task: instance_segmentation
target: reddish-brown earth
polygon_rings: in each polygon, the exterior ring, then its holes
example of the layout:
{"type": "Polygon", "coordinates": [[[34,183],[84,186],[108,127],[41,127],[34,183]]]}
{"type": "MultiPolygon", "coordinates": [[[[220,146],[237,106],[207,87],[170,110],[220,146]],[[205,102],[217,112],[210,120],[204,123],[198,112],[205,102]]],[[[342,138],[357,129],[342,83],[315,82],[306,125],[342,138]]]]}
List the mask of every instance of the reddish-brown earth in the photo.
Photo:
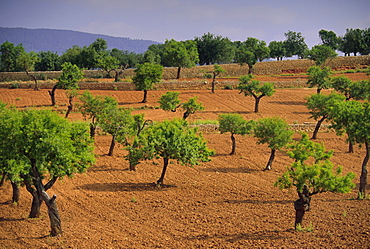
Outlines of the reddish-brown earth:
{"type": "MultiPolygon", "coordinates": [[[[20,205],[11,204],[11,185],[7,182],[0,189],[0,248],[280,248],[370,248],[370,200],[356,200],[357,188],[347,194],[324,193],[313,196],[311,210],[305,214],[304,226],[313,228],[310,232],[295,231],[293,227],[294,219],[293,201],[298,198],[294,190],[280,190],[272,185],[292,161],[282,152],[278,153],[271,172],[262,171],[269,157],[269,150],[266,145],[257,145],[254,138],[246,136],[237,136],[237,154],[230,157],[231,143],[229,134],[221,134],[217,132],[204,132],[209,146],[217,152],[210,162],[192,168],[174,163],[170,165],[165,180],[166,188],[157,188],[153,185],[161,173],[161,160],[157,166],[150,162],[141,162],[136,172],[127,171],[128,164],[124,159],[125,151],[117,146],[114,157],[107,156],[110,137],[100,134],[96,139],[97,163],[85,173],[60,180],[48,191],[50,195],[56,194],[64,232],[62,237],[49,237],[49,221],[44,204],[42,208],[42,217],[38,219],[27,219],[31,204],[31,195],[22,187],[20,205]]],[[[262,117],[281,116],[291,123],[313,122],[305,105],[305,97],[315,93],[315,89],[300,88],[296,89],[277,89],[274,96],[261,98],[260,114],[253,113],[253,99],[239,94],[237,90],[216,90],[215,95],[206,90],[180,90],[182,101],[195,96],[204,104],[205,110],[189,117],[189,121],[218,119],[218,114],[236,112],[248,119],[257,119],[262,117]]],[[[356,175],[355,182],[358,186],[361,165],[365,150],[357,147],[354,154],[348,154],[345,138],[336,136],[334,132],[320,132],[317,141],[325,143],[327,149],[335,149],[333,161],[343,166],[345,172],[353,171],[356,175]]],[[[21,108],[51,108],[47,90],[0,89],[0,100],[21,108]]],[[[161,120],[183,116],[179,113],[169,113],[153,107],[160,105],[156,102],[165,91],[149,91],[146,110],[137,110],[133,113],[144,112],[147,119],[161,120]]],[[[141,107],[142,92],[136,91],[125,92],[117,91],[92,91],[93,94],[114,96],[122,106],[134,108],[141,107]]],[[[62,90],[57,90],[57,111],[65,111],[67,100],[62,90]]],[[[72,113],[71,119],[82,119],[80,114],[72,113]]]]}

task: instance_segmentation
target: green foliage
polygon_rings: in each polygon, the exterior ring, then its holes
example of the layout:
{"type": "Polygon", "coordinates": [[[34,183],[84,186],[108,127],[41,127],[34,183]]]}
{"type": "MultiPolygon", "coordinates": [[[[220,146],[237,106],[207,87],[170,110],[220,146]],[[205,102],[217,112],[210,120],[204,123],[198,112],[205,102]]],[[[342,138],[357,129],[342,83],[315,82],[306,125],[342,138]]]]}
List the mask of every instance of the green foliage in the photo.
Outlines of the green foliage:
{"type": "Polygon", "coordinates": [[[83,102],[79,105],[79,109],[84,117],[86,118],[87,117],[91,119],[94,119],[99,115],[110,110],[115,109],[118,105],[117,101],[112,97],[106,96],[95,96],[89,91],[85,91],[80,97],[81,102],[83,102]]]}
{"type": "Polygon", "coordinates": [[[326,160],[331,158],[334,152],[333,150],[327,152],[323,143],[318,143],[311,141],[306,133],[301,133],[302,136],[300,140],[288,144],[286,147],[288,149],[287,154],[289,157],[295,160],[295,162],[299,162],[303,163],[310,158],[313,158],[315,162],[320,162],[318,161],[326,160]]]}
{"type": "Polygon", "coordinates": [[[162,62],[164,66],[174,67],[178,67],[178,73],[177,78],[180,78],[180,70],[182,67],[189,68],[196,66],[197,63],[199,63],[199,58],[197,46],[196,42],[192,40],[182,41],[176,41],[172,39],[165,41],[163,55],[162,62]]]}
{"type": "Polygon", "coordinates": [[[267,144],[270,149],[276,150],[280,150],[290,142],[291,142],[293,133],[289,128],[287,122],[279,117],[269,117],[267,118],[262,118],[258,120],[254,126],[254,129],[253,133],[255,138],[257,138],[257,144],[267,144]]]}
{"type": "Polygon", "coordinates": [[[318,94],[323,89],[327,89],[331,88],[331,80],[330,82],[331,69],[328,67],[324,67],[322,68],[318,66],[313,66],[309,68],[308,69],[308,80],[307,84],[309,88],[317,87],[318,94]]]}
{"type": "Polygon", "coordinates": [[[308,51],[308,58],[314,61],[315,61],[316,65],[319,66],[323,64],[327,61],[327,59],[336,57],[337,55],[337,54],[334,49],[326,45],[314,45],[310,51],[308,51]]]}
{"type": "Polygon", "coordinates": [[[180,105],[180,100],[179,98],[180,92],[167,92],[167,93],[161,96],[159,101],[158,101],[160,104],[160,108],[166,111],[171,111],[175,112],[176,110],[180,105]]]}
{"type": "Polygon", "coordinates": [[[65,176],[71,176],[75,173],[80,173],[95,162],[92,142],[87,135],[88,128],[85,123],[75,122],[71,122],[50,111],[38,110],[28,110],[21,112],[14,110],[10,110],[0,114],[7,119],[1,118],[1,129],[0,137],[8,143],[2,143],[1,154],[0,158],[7,161],[7,168],[6,172],[16,177],[21,177],[33,185],[37,177],[47,178],[57,178],[65,176]]]}
{"type": "Polygon", "coordinates": [[[59,76],[57,86],[62,89],[69,89],[78,88],[78,87],[76,83],[83,78],[83,73],[79,68],[77,65],[73,65],[73,64],[69,62],[66,62],[62,64],[62,74],[59,76]]]}
{"type": "Polygon", "coordinates": [[[322,44],[327,46],[335,50],[338,48],[340,40],[337,36],[333,31],[329,31],[322,29],[319,32],[319,36],[322,42],[322,44]]]}
{"type": "Polygon", "coordinates": [[[304,38],[300,32],[296,32],[288,30],[288,32],[284,34],[286,38],[285,42],[284,40],[284,45],[286,53],[286,57],[290,57],[294,55],[296,55],[302,59],[305,55],[308,48],[307,44],[305,42],[304,38]]]}
{"type": "Polygon", "coordinates": [[[23,69],[25,71],[33,71],[35,68],[35,64],[40,61],[40,59],[35,52],[31,52],[29,53],[22,51],[18,56],[16,62],[18,67],[23,69]]]}
{"type": "Polygon", "coordinates": [[[128,137],[133,136],[137,134],[137,125],[133,115],[131,113],[131,109],[126,109],[121,108],[117,109],[105,109],[98,117],[98,124],[102,129],[104,131],[115,137],[113,138],[123,144],[126,144],[128,140],[128,137]]]}
{"type": "Polygon", "coordinates": [[[35,64],[35,70],[38,71],[58,71],[61,69],[60,58],[58,54],[50,51],[41,51],[38,53],[38,57],[41,59],[35,64]]]}
{"type": "Polygon", "coordinates": [[[259,104],[260,99],[265,96],[271,96],[273,95],[275,91],[274,86],[272,83],[266,83],[262,84],[258,81],[256,80],[252,80],[254,76],[250,75],[245,75],[247,76],[241,76],[239,79],[239,83],[237,87],[240,91],[240,93],[244,93],[245,96],[250,96],[254,97],[255,101],[255,110],[253,110],[257,113],[258,112],[259,104]]]}
{"type": "Polygon", "coordinates": [[[284,42],[280,41],[271,41],[268,46],[270,50],[270,57],[275,58],[279,61],[280,60],[286,55],[286,50],[284,44],[284,42]]]}
{"type": "Polygon", "coordinates": [[[219,124],[219,129],[221,133],[225,133],[229,132],[233,134],[238,134],[243,135],[248,134],[252,132],[253,128],[254,121],[252,120],[248,121],[243,118],[240,114],[220,114],[218,118],[219,124]]]}
{"type": "Polygon", "coordinates": [[[325,117],[325,118],[329,116],[329,109],[335,105],[338,101],[342,101],[346,98],[343,96],[335,93],[331,93],[330,95],[315,94],[310,96],[307,100],[306,106],[310,111],[311,116],[314,120],[318,120],[320,118],[325,117]]]}
{"type": "Polygon", "coordinates": [[[198,165],[200,161],[204,162],[209,161],[214,152],[207,148],[206,142],[201,134],[197,134],[197,129],[189,127],[186,121],[178,119],[173,120],[168,120],[151,125],[141,132],[137,138],[135,139],[134,146],[128,148],[130,155],[131,162],[136,161],[137,164],[142,160],[150,160],[154,158],[162,158],[165,160],[176,160],[182,164],[191,166],[198,165]]]}
{"type": "Polygon", "coordinates": [[[235,53],[235,48],[232,42],[228,38],[217,35],[212,34],[208,32],[201,37],[195,37],[194,41],[196,42],[199,55],[199,64],[202,65],[206,64],[208,65],[218,63],[229,63],[233,60],[235,53]]]}
{"type": "Polygon", "coordinates": [[[237,87],[238,90],[246,96],[260,97],[263,96],[271,96],[273,95],[275,91],[272,83],[266,83],[262,84],[258,81],[256,80],[252,80],[254,76],[248,75],[244,75],[246,76],[241,76],[239,79],[239,83],[237,87]]]}
{"type": "Polygon", "coordinates": [[[200,103],[197,102],[197,97],[190,98],[187,102],[181,103],[179,97],[180,93],[178,92],[167,92],[166,94],[162,95],[159,101],[158,101],[160,104],[160,108],[166,111],[169,111],[176,112],[177,108],[181,107],[184,111],[183,119],[186,119],[190,114],[194,114],[196,112],[204,109],[204,106],[200,103]]]}
{"type": "Polygon", "coordinates": [[[186,102],[181,105],[182,109],[185,110],[185,113],[189,114],[189,115],[201,110],[204,110],[204,107],[202,103],[198,103],[197,101],[197,97],[192,97],[194,98],[191,98],[186,102]]]}
{"type": "Polygon", "coordinates": [[[20,53],[24,52],[24,48],[23,48],[22,44],[20,44],[16,46],[14,46],[14,44],[7,41],[3,43],[2,43],[0,47],[0,54],[1,52],[0,61],[0,71],[11,72],[22,70],[24,70],[23,68],[19,69],[17,66],[17,58],[20,54],[20,53]]]}
{"type": "Polygon", "coordinates": [[[345,193],[350,192],[355,185],[352,181],[355,176],[352,172],[342,175],[342,168],[338,167],[334,171],[334,164],[329,160],[333,152],[325,152],[325,148],[321,143],[321,145],[309,140],[307,135],[303,135],[301,141],[296,141],[289,145],[290,151],[287,155],[296,160],[287,169],[287,170],[274,184],[282,189],[290,188],[294,186],[297,190],[297,192],[302,192],[305,185],[310,191],[310,195],[325,192],[336,192],[345,193]],[[307,163],[311,157],[314,159],[314,163],[310,164],[307,163]]]}
{"type": "Polygon", "coordinates": [[[144,91],[145,90],[150,90],[154,89],[155,85],[155,84],[159,83],[162,77],[163,72],[163,68],[161,65],[149,63],[146,63],[139,65],[137,69],[135,69],[135,71],[136,75],[132,79],[138,90],[144,91]]]}

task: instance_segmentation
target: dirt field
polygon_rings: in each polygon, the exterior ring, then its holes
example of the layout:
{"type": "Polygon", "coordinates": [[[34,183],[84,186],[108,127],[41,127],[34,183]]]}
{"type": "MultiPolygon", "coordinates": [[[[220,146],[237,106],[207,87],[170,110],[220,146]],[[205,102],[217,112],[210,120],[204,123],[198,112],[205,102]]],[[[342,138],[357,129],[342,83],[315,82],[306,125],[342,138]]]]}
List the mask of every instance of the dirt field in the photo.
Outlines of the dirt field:
{"type": "MultiPolygon", "coordinates": [[[[48,191],[49,195],[56,194],[64,232],[62,237],[49,237],[49,222],[45,205],[42,206],[42,217],[38,219],[27,219],[31,204],[31,195],[22,187],[20,205],[11,205],[11,187],[8,181],[0,190],[0,248],[188,248],[370,248],[370,200],[357,201],[357,188],[348,194],[323,193],[313,196],[311,210],[305,214],[304,227],[311,227],[312,231],[294,231],[294,202],[297,198],[295,191],[282,191],[272,185],[292,161],[282,152],[278,152],[271,172],[262,171],[268,159],[270,151],[266,145],[256,145],[256,139],[246,136],[237,136],[237,154],[230,157],[231,145],[230,135],[216,132],[204,132],[209,146],[217,152],[210,162],[191,168],[174,163],[169,166],[165,180],[166,187],[159,189],[152,184],[159,178],[162,167],[161,160],[157,166],[150,162],[142,162],[135,173],[127,170],[128,164],[124,159],[125,151],[118,147],[112,157],[107,156],[111,137],[100,134],[96,140],[96,152],[98,159],[96,165],[88,169],[87,173],[60,180],[48,191]]],[[[218,90],[212,95],[209,90],[181,90],[180,99],[185,100],[196,95],[205,107],[204,111],[190,116],[189,120],[207,120],[216,119],[220,113],[239,113],[248,119],[258,119],[262,117],[282,116],[290,123],[316,122],[309,117],[304,98],[315,93],[315,89],[299,88],[295,89],[278,89],[273,97],[262,97],[259,114],[253,113],[253,98],[238,94],[238,90],[218,90]]],[[[358,186],[361,165],[365,150],[356,146],[354,154],[348,154],[345,137],[338,137],[332,132],[320,132],[317,141],[325,143],[327,149],[335,149],[333,162],[344,166],[344,172],[353,171],[356,175],[355,182],[358,186]]],[[[35,91],[28,89],[0,89],[0,100],[21,108],[51,108],[47,90],[35,91]]],[[[159,97],[166,91],[149,91],[147,108],[133,113],[144,112],[147,119],[162,120],[182,116],[181,112],[169,113],[156,108],[159,97]]],[[[140,103],[144,93],[137,91],[124,92],[118,91],[90,91],[94,94],[114,96],[122,106],[134,108],[145,106],[140,103]]],[[[67,100],[62,90],[57,90],[57,111],[65,112],[67,100]]],[[[80,114],[72,113],[71,119],[82,119],[80,114]]]]}

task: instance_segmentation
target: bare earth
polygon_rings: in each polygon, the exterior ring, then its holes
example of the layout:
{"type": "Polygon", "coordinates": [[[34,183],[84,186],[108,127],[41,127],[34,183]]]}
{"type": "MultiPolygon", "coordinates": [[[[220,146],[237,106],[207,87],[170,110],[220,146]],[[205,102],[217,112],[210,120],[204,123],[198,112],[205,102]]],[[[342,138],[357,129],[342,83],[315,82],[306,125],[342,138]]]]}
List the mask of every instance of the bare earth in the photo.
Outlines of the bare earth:
{"type": "MultiPolygon", "coordinates": [[[[257,145],[254,138],[246,136],[237,136],[237,155],[230,156],[231,146],[230,135],[216,132],[205,132],[204,136],[208,141],[209,147],[217,151],[212,161],[193,168],[179,165],[175,162],[169,166],[163,188],[156,188],[153,183],[159,178],[162,167],[161,160],[157,166],[150,162],[142,162],[135,173],[127,170],[128,164],[124,159],[125,151],[117,146],[114,157],[107,156],[110,140],[109,136],[101,134],[96,139],[97,164],[85,173],[58,181],[49,191],[49,195],[56,194],[64,232],[63,237],[49,237],[49,222],[45,205],[42,206],[42,217],[38,219],[27,219],[31,204],[31,195],[22,187],[20,205],[11,205],[11,187],[8,181],[0,190],[0,248],[188,248],[370,248],[370,200],[357,201],[357,188],[348,194],[323,193],[312,197],[312,210],[305,215],[304,226],[314,228],[311,232],[301,232],[293,230],[294,216],[293,202],[298,198],[294,190],[280,190],[272,185],[292,161],[282,152],[278,152],[271,172],[262,172],[271,151],[264,145],[257,145]]],[[[209,90],[180,90],[182,101],[194,96],[205,105],[205,111],[189,116],[189,120],[214,120],[222,113],[239,113],[248,119],[258,119],[262,117],[282,116],[290,123],[316,122],[309,117],[304,98],[315,93],[315,89],[300,88],[296,89],[278,89],[273,97],[262,97],[259,114],[253,113],[253,98],[243,96],[236,90],[218,90],[212,95],[209,90]]],[[[365,150],[357,147],[354,154],[348,154],[345,138],[336,136],[334,132],[320,132],[317,141],[325,143],[327,150],[335,149],[333,162],[344,166],[344,172],[352,171],[356,174],[355,183],[359,183],[360,170],[365,150]]],[[[0,89],[0,100],[18,107],[51,108],[47,90],[40,91],[13,89],[0,89]]],[[[149,91],[147,109],[133,112],[144,112],[147,119],[162,120],[182,116],[181,112],[171,113],[152,108],[160,105],[156,102],[165,91],[149,91]]],[[[90,91],[94,94],[114,96],[122,106],[134,108],[141,107],[142,92],[136,91],[125,92],[115,91],[90,91]]],[[[67,100],[62,90],[57,90],[57,111],[65,111],[67,100]]],[[[79,113],[72,113],[71,119],[83,119],[79,113]]]]}

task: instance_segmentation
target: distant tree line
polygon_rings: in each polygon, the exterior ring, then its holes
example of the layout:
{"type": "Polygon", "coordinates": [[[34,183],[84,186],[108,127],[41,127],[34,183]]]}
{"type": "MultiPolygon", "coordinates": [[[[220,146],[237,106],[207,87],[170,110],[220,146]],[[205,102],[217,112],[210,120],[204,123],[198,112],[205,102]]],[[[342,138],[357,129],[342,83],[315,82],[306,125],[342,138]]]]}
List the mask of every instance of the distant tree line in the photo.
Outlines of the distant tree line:
{"type": "Polygon", "coordinates": [[[68,49],[60,56],[56,52],[48,51],[26,53],[22,44],[15,45],[7,41],[0,45],[0,71],[7,72],[26,71],[60,71],[62,63],[69,62],[76,65],[82,69],[103,69],[109,74],[113,73],[117,81],[124,69],[136,67],[147,62],[159,64],[165,67],[178,67],[177,79],[180,77],[181,68],[198,65],[205,65],[231,63],[247,64],[250,69],[250,75],[253,71],[253,66],[256,62],[271,58],[280,60],[294,56],[312,59],[320,65],[320,57],[330,54],[336,56],[335,51],[342,51],[346,56],[353,55],[366,55],[370,53],[370,28],[362,29],[352,29],[346,29],[344,36],[339,36],[332,31],[320,30],[319,35],[321,43],[309,49],[301,32],[289,31],[283,35],[287,38],[283,41],[272,41],[268,44],[264,41],[249,36],[245,41],[231,41],[228,37],[207,33],[200,37],[185,41],[166,40],[164,44],[156,44],[150,45],[145,53],[137,53],[114,48],[108,51],[107,43],[103,38],[98,38],[88,46],[80,47],[76,45],[68,49]],[[28,62],[25,68],[24,61],[28,57],[28,62]],[[23,63],[19,58],[23,56],[23,63]]]}

